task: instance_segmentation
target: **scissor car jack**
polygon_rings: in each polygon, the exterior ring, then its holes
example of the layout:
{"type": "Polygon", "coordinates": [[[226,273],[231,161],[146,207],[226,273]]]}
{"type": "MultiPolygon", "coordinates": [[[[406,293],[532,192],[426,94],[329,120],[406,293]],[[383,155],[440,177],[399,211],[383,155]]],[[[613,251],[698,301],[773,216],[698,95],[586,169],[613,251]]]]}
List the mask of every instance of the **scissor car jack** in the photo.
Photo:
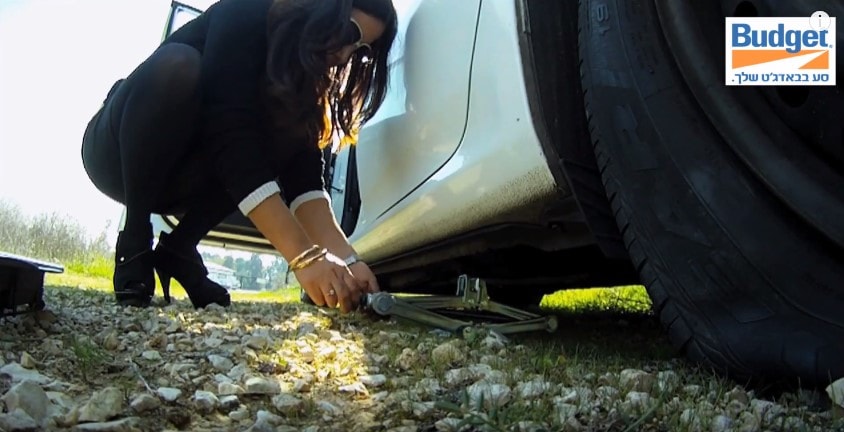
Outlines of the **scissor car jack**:
{"type": "Polygon", "coordinates": [[[543,316],[492,301],[488,296],[486,284],[483,280],[462,275],[458,279],[456,296],[434,296],[398,297],[386,292],[382,292],[367,294],[362,305],[365,310],[381,315],[409,321],[452,332],[460,332],[466,327],[479,325],[477,323],[458,318],[479,318],[485,321],[482,325],[500,334],[508,334],[544,330],[553,333],[557,327],[556,316],[543,316]],[[488,323],[492,320],[499,322],[488,323]]]}

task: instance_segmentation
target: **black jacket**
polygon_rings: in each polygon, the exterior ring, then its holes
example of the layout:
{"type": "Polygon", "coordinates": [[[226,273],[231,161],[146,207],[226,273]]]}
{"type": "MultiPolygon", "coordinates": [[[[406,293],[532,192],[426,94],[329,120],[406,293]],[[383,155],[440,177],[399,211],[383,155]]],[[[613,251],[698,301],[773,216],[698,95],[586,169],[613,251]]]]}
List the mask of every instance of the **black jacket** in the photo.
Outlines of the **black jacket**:
{"type": "Polygon", "coordinates": [[[266,22],[272,0],[220,0],[201,15],[183,26],[161,43],[182,43],[192,46],[202,54],[201,85],[203,106],[197,139],[212,171],[226,188],[235,202],[240,202],[257,188],[271,181],[277,181],[288,204],[301,194],[311,191],[325,191],[323,176],[324,164],[323,153],[315,143],[284,139],[270,133],[264,120],[265,115],[260,93],[265,72],[267,51],[266,22]]]}

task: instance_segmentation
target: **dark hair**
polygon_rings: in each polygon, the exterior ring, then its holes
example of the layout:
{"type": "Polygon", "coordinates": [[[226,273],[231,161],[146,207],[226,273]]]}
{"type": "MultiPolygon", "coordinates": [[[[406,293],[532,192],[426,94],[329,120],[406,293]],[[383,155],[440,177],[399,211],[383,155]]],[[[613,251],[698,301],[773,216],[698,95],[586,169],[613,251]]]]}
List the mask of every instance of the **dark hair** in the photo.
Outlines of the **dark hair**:
{"type": "Polygon", "coordinates": [[[268,19],[268,50],[267,73],[271,109],[274,124],[298,136],[305,135],[323,147],[330,141],[334,133],[340,132],[355,141],[357,128],[372,117],[384,101],[388,82],[388,55],[397,31],[397,16],[391,0],[275,0],[271,7],[268,19]],[[347,64],[330,68],[327,62],[329,54],[352,42],[348,38],[356,31],[350,17],[353,7],[382,21],[385,25],[384,34],[372,44],[372,49],[365,59],[361,53],[355,53],[347,64]]]}

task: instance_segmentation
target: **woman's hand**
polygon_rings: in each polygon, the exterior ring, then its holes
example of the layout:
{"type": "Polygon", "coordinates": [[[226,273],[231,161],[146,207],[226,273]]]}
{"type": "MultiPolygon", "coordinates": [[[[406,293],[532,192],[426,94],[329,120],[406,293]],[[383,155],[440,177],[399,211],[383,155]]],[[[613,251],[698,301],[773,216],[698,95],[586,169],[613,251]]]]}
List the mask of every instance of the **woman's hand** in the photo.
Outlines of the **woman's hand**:
{"type": "Polygon", "coordinates": [[[380,291],[375,275],[367,265],[367,264],[362,261],[358,261],[349,266],[350,271],[357,280],[364,285],[363,289],[365,293],[374,293],[380,291]]]}
{"type": "Polygon", "coordinates": [[[348,313],[359,304],[362,291],[366,288],[366,283],[357,280],[350,270],[341,259],[329,252],[324,258],[316,261],[304,268],[294,271],[296,277],[302,287],[317,306],[327,306],[333,308],[340,306],[341,312],[348,313]]]}

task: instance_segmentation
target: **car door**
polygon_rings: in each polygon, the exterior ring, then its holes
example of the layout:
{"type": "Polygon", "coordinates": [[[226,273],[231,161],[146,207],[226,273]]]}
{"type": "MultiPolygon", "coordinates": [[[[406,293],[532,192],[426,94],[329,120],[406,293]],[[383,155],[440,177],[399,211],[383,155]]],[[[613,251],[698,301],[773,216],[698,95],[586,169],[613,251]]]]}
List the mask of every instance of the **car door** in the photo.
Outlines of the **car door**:
{"type": "Polygon", "coordinates": [[[394,0],[399,20],[399,30],[391,52],[389,89],[384,103],[374,118],[362,128],[358,146],[339,152],[334,163],[334,176],[331,180],[331,191],[335,213],[348,236],[370,230],[378,223],[378,219],[436,173],[458,150],[467,122],[471,67],[481,0],[440,1],[436,0],[394,0]]]}

